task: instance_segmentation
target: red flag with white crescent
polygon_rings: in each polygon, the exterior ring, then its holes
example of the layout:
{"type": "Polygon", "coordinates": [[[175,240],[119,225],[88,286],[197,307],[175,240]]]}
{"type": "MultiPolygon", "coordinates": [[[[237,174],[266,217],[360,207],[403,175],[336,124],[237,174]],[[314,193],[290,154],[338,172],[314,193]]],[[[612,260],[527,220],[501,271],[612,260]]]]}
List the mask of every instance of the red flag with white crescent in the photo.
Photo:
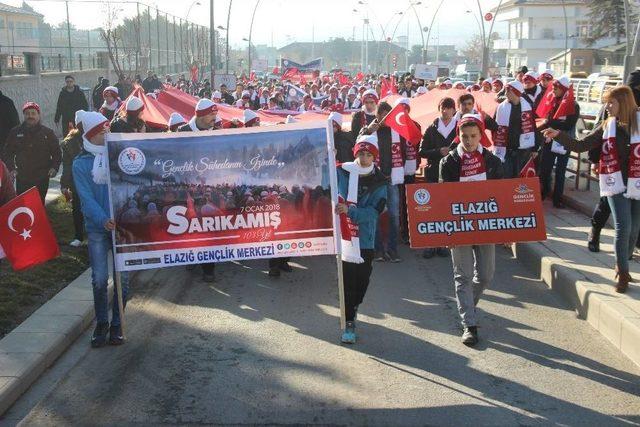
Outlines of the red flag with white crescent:
{"type": "Polygon", "coordinates": [[[417,145],[422,140],[422,134],[420,129],[410,117],[406,110],[406,106],[399,102],[384,119],[385,124],[394,130],[413,145],[417,145]]]}
{"type": "Polygon", "coordinates": [[[534,158],[530,158],[523,168],[520,173],[520,178],[529,178],[536,177],[537,175],[536,168],[534,160],[534,158]]]}
{"type": "Polygon", "coordinates": [[[38,191],[34,186],[31,189],[11,200],[0,208],[0,245],[14,270],[23,270],[55,258],[59,255],[60,251],[38,191]]]}

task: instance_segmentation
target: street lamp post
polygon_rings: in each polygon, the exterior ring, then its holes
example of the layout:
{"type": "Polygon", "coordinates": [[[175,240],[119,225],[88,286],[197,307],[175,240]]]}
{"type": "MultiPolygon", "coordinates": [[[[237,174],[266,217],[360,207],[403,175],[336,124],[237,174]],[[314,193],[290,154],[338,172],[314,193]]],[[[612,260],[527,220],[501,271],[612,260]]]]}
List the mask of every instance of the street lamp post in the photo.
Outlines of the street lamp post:
{"type": "Polygon", "coordinates": [[[441,0],[433,14],[431,22],[428,28],[427,39],[426,41],[425,54],[426,59],[428,59],[428,50],[429,44],[431,37],[431,31],[433,27],[436,17],[444,1],[445,0],[441,0]]]}
{"type": "Polygon", "coordinates": [[[194,0],[190,5],[185,16],[186,27],[187,37],[187,56],[189,60],[189,51],[191,48],[193,33],[193,29],[192,32],[191,37],[189,37],[189,20],[188,22],[189,15],[193,7],[201,5],[200,1],[198,0],[194,0]]]}
{"type": "MultiPolygon", "coordinates": [[[[481,64],[481,75],[484,76],[486,75],[486,44],[484,27],[478,19],[478,18],[471,10],[467,10],[466,13],[471,14],[475,19],[480,30],[480,36],[482,39],[482,50],[481,57],[482,55],[481,64]]],[[[478,5],[480,8],[479,2],[478,5]]],[[[481,10],[480,13],[481,15],[481,10]]]]}
{"type": "Polygon", "coordinates": [[[419,16],[415,7],[416,6],[421,4],[420,0],[419,2],[414,3],[410,3],[416,17],[417,22],[418,22],[422,45],[421,60],[422,63],[426,62],[425,61],[425,44],[424,33],[424,29],[422,26],[419,16]]]}
{"type": "Polygon", "coordinates": [[[247,41],[248,41],[249,46],[248,51],[248,72],[251,73],[252,62],[251,59],[251,48],[252,30],[255,16],[260,0],[256,0],[256,3],[253,11],[252,16],[250,23],[249,37],[247,41]]]}
{"type": "Polygon", "coordinates": [[[225,50],[226,50],[225,54],[226,58],[225,68],[226,74],[229,74],[229,36],[230,18],[233,1],[234,0],[230,0],[229,3],[227,19],[226,32],[226,45],[225,50]]]}
{"type": "Polygon", "coordinates": [[[214,0],[210,0],[210,22],[209,45],[210,43],[209,50],[211,75],[210,77],[211,85],[215,88],[214,84],[214,79],[216,67],[216,42],[215,37],[214,14],[214,0]]]}
{"type": "Polygon", "coordinates": [[[227,28],[220,25],[218,25],[217,28],[218,29],[222,31],[225,31],[226,35],[226,43],[225,62],[226,72],[228,75],[228,62],[229,58],[228,47],[228,32],[227,28]]]}

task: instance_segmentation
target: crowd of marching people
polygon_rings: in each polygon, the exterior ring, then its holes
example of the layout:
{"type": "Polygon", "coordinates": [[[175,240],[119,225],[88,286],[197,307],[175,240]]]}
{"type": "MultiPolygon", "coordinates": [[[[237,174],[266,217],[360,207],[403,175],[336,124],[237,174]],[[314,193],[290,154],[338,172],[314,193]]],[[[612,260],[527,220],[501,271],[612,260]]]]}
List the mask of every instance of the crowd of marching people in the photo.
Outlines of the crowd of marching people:
{"type": "MultiPolygon", "coordinates": [[[[91,259],[97,325],[92,338],[92,346],[123,343],[118,305],[113,303],[111,322],[108,313],[107,282],[109,266],[107,256],[116,222],[142,221],[163,211],[169,196],[192,203],[201,215],[238,205],[274,198],[298,203],[304,196],[303,189],[210,187],[161,189],[142,188],[113,219],[110,215],[104,141],[106,132],[190,132],[262,125],[257,111],[281,112],[284,124],[303,111],[325,112],[334,127],[339,200],[335,210],[339,217],[343,236],[343,271],[347,322],[341,338],[343,343],[356,343],[356,313],[366,294],[374,263],[401,263],[399,245],[408,242],[407,215],[404,185],[414,182],[422,160],[423,180],[430,183],[479,181],[518,177],[532,167],[541,180],[542,198],[550,198],[555,208],[563,209],[563,186],[569,153],[589,151],[599,179],[602,198],[594,214],[588,249],[599,251],[599,234],[610,213],[615,223],[615,291],[624,293],[632,280],[628,266],[640,232],[640,147],[639,115],[640,70],[632,73],[627,85],[620,85],[605,94],[602,116],[595,128],[580,141],[574,133],[580,112],[569,77],[547,71],[539,75],[522,67],[514,79],[488,78],[468,86],[450,80],[426,81],[407,75],[396,76],[359,74],[352,78],[340,74],[299,76],[295,79],[241,77],[235,87],[213,87],[209,81],[166,76],[163,82],[151,71],[144,80],[137,75],[133,83],[122,75],[115,86],[101,78],[94,90],[91,110],[71,76],[66,76],[54,120],[62,125],[63,140],[60,145],[54,131],[40,124],[41,108],[33,102],[24,103],[22,123],[14,111],[4,117],[0,134],[1,172],[0,203],[13,195],[4,182],[15,179],[18,193],[36,185],[44,200],[50,180],[62,166],[62,188],[72,201],[76,234],[71,246],[79,246],[86,236],[91,259]],[[173,113],[161,129],[142,120],[143,100],[128,93],[138,85],[149,95],[162,91],[166,84],[199,98],[191,118],[173,113]],[[438,104],[438,117],[423,130],[421,141],[408,141],[384,122],[393,108],[402,108],[410,116],[410,100],[435,90],[461,89],[443,94],[438,104]],[[476,100],[480,93],[491,94],[498,104],[494,116],[480,110],[476,100]],[[223,122],[217,112],[222,104],[243,109],[241,118],[223,122]],[[351,115],[350,126],[342,122],[345,112],[351,115]]],[[[478,342],[478,319],[476,307],[484,289],[491,285],[495,269],[495,244],[425,249],[422,257],[451,257],[456,298],[463,328],[462,341],[469,346],[478,342]]],[[[286,258],[269,261],[269,276],[292,270],[286,258]]],[[[214,281],[215,263],[202,264],[203,280],[214,281]]],[[[126,302],[128,276],[122,274],[122,291],[126,302]]]]}

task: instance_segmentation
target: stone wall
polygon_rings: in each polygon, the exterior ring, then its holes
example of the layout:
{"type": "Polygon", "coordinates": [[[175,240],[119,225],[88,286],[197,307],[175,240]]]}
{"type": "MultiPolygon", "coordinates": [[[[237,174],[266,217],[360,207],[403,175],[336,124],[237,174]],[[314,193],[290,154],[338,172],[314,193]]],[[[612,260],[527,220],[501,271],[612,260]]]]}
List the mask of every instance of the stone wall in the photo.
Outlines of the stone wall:
{"type": "MultiPolygon", "coordinates": [[[[58,96],[64,84],[64,77],[69,74],[74,76],[77,84],[85,91],[88,102],[91,108],[91,93],[93,88],[97,83],[97,77],[107,77],[113,85],[117,82],[117,78],[111,70],[103,69],[93,69],[80,71],[43,73],[32,75],[0,76],[0,91],[13,100],[19,113],[23,104],[28,101],[35,101],[40,105],[42,113],[42,123],[51,128],[61,137],[61,129],[55,127],[54,118],[58,96]]],[[[186,72],[171,74],[175,80],[180,74],[190,75],[186,72]]],[[[162,80],[165,76],[159,76],[162,80]]]]}
{"type": "Polygon", "coordinates": [[[101,76],[109,78],[110,81],[114,82],[114,74],[105,69],[96,69],[94,70],[89,70],[70,72],[43,73],[36,75],[4,76],[0,78],[0,89],[3,94],[11,98],[14,102],[19,113],[22,106],[26,101],[35,101],[40,105],[42,112],[42,121],[44,125],[50,127],[60,134],[60,129],[56,129],[54,123],[54,118],[57,100],[61,89],[64,85],[64,77],[70,73],[74,76],[78,85],[83,89],[87,90],[86,94],[90,104],[91,91],[97,82],[97,78],[101,76]]]}

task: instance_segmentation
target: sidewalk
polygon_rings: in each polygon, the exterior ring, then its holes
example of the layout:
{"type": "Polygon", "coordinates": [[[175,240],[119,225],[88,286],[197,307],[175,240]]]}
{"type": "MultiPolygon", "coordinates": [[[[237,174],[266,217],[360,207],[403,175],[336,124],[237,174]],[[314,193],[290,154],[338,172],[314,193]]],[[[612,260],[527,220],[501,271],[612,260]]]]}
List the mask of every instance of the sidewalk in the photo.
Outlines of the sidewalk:
{"type": "MultiPolygon", "coordinates": [[[[615,293],[613,241],[614,231],[609,226],[602,231],[600,253],[593,253],[588,250],[586,242],[590,226],[589,216],[599,198],[596,184],[591,191],[576,191],[569,188],[565,193],[567,205],[581,212],[570,209],[554,209],[549,201],[545,202],[545,216],[548,238],[546,242],[522,243],[515,245],[514,252],[518,259],[540,276],[548,286],[561,294],[575,309],[578,316],[586,320],[624,354],[640,366],[640,284],[632,284],[626,294],[615,293]]],[[[630,264],[631,274],[636,280],[640,280],[640,263],[635,258],[630,264]]]]}

